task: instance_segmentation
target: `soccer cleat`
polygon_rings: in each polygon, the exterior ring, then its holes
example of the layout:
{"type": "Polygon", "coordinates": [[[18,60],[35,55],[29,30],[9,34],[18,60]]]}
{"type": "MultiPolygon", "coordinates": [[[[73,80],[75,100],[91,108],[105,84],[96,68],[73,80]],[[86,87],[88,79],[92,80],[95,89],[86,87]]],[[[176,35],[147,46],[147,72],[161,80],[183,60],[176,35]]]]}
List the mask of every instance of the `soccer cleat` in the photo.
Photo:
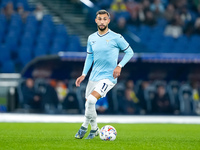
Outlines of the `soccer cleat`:
{"type": "Polygon", "coordinates": [[[78,131],[75,136],[76,139],[82,139],[86,133],[87,132],[87,128],[81,126],[81,127],[78,131]]]}
{"type": "Polygon", "coordinates": [[[95,129],[97,130],[91,130],[87,138],[85,139],[93,139],[94,137],[99,135],[99,128],[95,129]]]}

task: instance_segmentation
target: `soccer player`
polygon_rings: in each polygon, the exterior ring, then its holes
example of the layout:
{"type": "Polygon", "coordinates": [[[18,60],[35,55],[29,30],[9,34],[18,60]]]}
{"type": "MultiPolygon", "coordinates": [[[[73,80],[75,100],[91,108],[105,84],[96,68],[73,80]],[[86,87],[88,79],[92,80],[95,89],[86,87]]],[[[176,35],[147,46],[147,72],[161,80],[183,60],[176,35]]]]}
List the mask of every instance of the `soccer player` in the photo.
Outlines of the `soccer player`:
{"type": "Polygon", "coordinates": [[[84,121],[81,127],[76,134],[74,138],[82,139],[86,133],[89,123],[91,126],[91,131],[86,139],[92,139],[99,134],[99,131],[96,120],[97,116],[95,105],[98,99],[106,96],[107,92],[111,90],[115,85],[117,83],[117,79],[120,75],[122,67],[131,59],[133,55],[133,51],[125,39],[121,35],[114,32],[109,29],[108,25],[110,21],[110,14],[105,10],[100,10],[96,13],[96,17],[95,21],[99,30],[88,37],[87,48],[87,55],[84,66],[83,71],[81,76],[77,78],[75,85],[79,87],[81,83],[85,78],[85,77],[93,63],[92,69],[86,89],[85,98],[86,98],[85,109],[85,114],[84,121]],[[121,49],[125,54],[122,60],[117,65],[119,52],[121,49]]]}

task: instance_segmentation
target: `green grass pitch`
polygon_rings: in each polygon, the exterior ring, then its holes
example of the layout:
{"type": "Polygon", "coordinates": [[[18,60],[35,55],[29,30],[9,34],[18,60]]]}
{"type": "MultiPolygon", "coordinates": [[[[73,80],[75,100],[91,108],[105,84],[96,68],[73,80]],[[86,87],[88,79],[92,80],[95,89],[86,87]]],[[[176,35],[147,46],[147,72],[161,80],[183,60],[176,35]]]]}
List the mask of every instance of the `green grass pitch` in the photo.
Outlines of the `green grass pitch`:
{"type": "MultiPolygon", "coordinates": [[[[160,150],[164,149],[169,150],[195,150],[200,149],[200,125],[186,124],[115,124],[113,123],[109,124],[116,128],[117,132],[117,137],[115,141],[103,141],[98,137],[92,140],[80,139],[75,139],[74,136],[77,131],[81,125],[80,123],[0,123],[0,150],[65,150],[74,150],[78,149],[85,150],[146,150],[160,150]]],[[[100,128],[107,124],[99,124],[100,128]]],[[[89,134],[87,133],[85,137],[89,134]]]]}

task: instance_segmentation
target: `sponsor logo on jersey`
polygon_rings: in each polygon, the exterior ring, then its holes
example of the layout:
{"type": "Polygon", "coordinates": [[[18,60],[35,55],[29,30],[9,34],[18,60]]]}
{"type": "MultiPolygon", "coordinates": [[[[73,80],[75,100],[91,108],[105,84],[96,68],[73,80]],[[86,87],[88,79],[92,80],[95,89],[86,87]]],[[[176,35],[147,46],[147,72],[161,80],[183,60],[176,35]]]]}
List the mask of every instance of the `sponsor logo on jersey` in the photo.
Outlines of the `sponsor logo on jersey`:
{"type": "Polygon", "coordinates": [[[96,43],[96,41],[91,41],[91,43],[92,45],[96,43]]]}

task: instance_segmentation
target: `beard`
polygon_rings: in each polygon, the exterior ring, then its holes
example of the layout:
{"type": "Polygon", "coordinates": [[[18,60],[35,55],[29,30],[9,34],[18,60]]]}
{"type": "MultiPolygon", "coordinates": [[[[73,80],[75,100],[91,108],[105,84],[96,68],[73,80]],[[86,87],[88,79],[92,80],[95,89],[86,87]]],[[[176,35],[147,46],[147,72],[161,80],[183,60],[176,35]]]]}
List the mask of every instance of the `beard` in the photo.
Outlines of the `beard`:
{"type": "Polygon", "coordinates": [[[100,31],[104,31],[107,27],[108,26],[104,26],[102,29],[99,25],[98,28],[100,31]]]}

